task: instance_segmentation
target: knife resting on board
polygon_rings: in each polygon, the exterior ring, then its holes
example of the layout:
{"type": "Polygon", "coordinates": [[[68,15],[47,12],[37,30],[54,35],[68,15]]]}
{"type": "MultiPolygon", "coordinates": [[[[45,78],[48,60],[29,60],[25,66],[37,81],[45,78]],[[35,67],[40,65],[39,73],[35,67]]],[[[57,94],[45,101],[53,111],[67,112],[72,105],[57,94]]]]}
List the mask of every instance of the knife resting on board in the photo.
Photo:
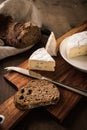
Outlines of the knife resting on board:
{"type": "Polygon", "coordinates": [[[65,85],[61,83],[60,83],[48,78],[43,76],[40,74],[33,71],[31,71],[27,69],[26,69],[19,67],[12,66],[4,68],[8,71],[15,71],[19,73],[23,74],[30,77],[38,79],[44,79],[49,81],[64,88],[79,94],[83,96],[87,97],[87,90],[84,90],[80,88],[68,86],[69,85],[65,85]]]}

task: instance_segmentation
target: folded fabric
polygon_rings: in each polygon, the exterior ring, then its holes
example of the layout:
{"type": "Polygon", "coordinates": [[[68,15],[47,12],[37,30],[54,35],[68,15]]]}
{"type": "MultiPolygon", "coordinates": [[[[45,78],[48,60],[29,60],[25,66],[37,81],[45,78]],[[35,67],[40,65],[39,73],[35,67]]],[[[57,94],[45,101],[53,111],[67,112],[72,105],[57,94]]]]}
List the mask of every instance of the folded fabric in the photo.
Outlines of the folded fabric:
{"type": "MultiPolygon", "coordinates": [[[[27,4],[30,4],[30,2],[28,3],[27,1],[7,0],[3,2],[0,5],[0,14],[11,16],[12,16],[12,17],[15,21],[19,23],[19,21],[22,22],[27,22],[30,20],[28,19],[27,18],[26,11],[27,11],[31,12],[29,11],[31,10],[27,9],[31,7],[27,4]],[[22,5],[25,8],[23,8],[24,10],[23,11],[21,10],[22,8],[21,9],[22,5]],[[25,21],[21,20],[24,19],[25,19],[25,21]],[[26,5],[28,5],[27,7],[26,9],[26,5]],[[24,12],[25,9],[25,14],[24,12]],[[20,13],[21,11],[21,15],[20,13]],[[23,14],[25,15],[22,15],[23,14]]],[[[20,48],[15,48],[15,46],[11,46],[4,44],[3,39],[1,36],[0,39],[1,37],[0,42],[0,60],[4,59],[4,58],[18,54],[24,52],[29,49],[37,43],[38,43],[38,39],[36,43],[35,39],[33,40],[32,41],[33,37],[31,40],[31,41],[28,39],[32,37],[32,33],[28,38],[28,34],[24,35],[25,32],[26,33],[27,33],[27,29],[26,29],[22,31],[21,32],[21,37],[23,34],[24,36],[23,37],[26,43],[25,35],[27,37],[27,41],[31,42],[32,42],[32,44],[28,44],[28,46],[23,47],[25,48],[18,49],[20,48]]],[[[16,36],[20,36],[19,34],[20,34],[21,27],[20,25],[20,29],[18,25],[19,25],[18,23],[16,27],[15,24],[14,25],[14,26],[12,26],[11,27],[10,32],[9,29],[7,30],[6,35],[7,36],[11,39],[10,37],[12,36],[14,37],[11,38],[15,37],[16,35],[14,36],[13,33],[14,28],[13,27],[15,26],[15,28],[16,30],[14,33],[17,32],[18,35],[16,36]],[[8,30],[11,35],[10,35],[8,36],[8,35],[8,30]],[[19,29],[16,29],[17,28],[19,29]]],[[[34,36],[33,34],[34,39],[36,36],[36,40],[38,37],[39,36],[35,34],[39,34],[38,33],[34,31],[34,36]]],[[[6,26],[7,21],[6,19],[4,23],[2,19],[1,23],[4,25],[2,26],[6,26]]],[[[1,30],[1,35],[2,33],[4,34],[1,30]]],[[[12,43],[13,45],[13,40],[12,43]]],[[[30,31],[31,33],[31,30],[30,31]]]]}
{"type": "Polygon", "coordinates": [[[4,46],[0,46],[0,60],[10,56],[12,56],[26,51],[35,45],[32,45],[25,48],[21,49],[14,48],[16,47],[4,46]]]}

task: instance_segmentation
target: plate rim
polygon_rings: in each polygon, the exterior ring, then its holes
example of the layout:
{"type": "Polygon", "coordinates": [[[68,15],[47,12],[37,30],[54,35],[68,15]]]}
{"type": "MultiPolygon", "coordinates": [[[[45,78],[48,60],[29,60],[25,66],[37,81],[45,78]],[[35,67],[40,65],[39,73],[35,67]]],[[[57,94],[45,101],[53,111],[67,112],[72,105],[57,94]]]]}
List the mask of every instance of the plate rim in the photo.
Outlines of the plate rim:
{"type": "MultiPolygon", "coordinates": [[[[63,56],[65,55],[61,52],[63,52],[62,49],[63,45],[64,47],[66,43],[65,44],[65,40],[69,37],[65,38],[60,44],[59,49],[60,54],[65,61],[72,66],[78,69],[79,70],[87,73],[87,69],[83,67],[80,67],[76,65],[73,63],[72,64],[70,60],[72,59],[69,60],[66,56],[63,56]]],[[[66,48],[67,47],[63,48],[66,49],[66,48]]]]}

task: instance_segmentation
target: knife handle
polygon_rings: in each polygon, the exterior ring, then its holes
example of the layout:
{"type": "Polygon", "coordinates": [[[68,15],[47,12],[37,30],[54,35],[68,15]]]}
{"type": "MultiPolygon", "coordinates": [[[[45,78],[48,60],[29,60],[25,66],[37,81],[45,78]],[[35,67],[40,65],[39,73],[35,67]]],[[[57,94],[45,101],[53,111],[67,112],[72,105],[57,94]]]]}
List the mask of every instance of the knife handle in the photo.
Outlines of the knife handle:
{"type": "Polygon", "coordinates": [[[4,122],[5,118],[3,115],[0,115],[0,124],[2,124],[4,122]]]}

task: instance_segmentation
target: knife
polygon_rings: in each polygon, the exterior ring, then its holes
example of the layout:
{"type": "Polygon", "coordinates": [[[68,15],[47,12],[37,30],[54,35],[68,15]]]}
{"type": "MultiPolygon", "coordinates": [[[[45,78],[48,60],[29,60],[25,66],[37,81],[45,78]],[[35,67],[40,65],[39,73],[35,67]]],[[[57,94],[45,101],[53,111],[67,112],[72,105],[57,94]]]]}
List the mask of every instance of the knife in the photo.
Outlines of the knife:
{"type": "Polygon", "coordinates": [[[77,87],[73,87],[60,83],[53,80],[49,78],[45,77],[38,73],[30,70],[19,67],[12,66],[4,68],[8,71],[15,71],[22,74],[33,78],[45,80],[49,81],[64,88],[79,94],[83,96],[87,97],[87,90],[83,90],[83,89],[77,87]]]}

